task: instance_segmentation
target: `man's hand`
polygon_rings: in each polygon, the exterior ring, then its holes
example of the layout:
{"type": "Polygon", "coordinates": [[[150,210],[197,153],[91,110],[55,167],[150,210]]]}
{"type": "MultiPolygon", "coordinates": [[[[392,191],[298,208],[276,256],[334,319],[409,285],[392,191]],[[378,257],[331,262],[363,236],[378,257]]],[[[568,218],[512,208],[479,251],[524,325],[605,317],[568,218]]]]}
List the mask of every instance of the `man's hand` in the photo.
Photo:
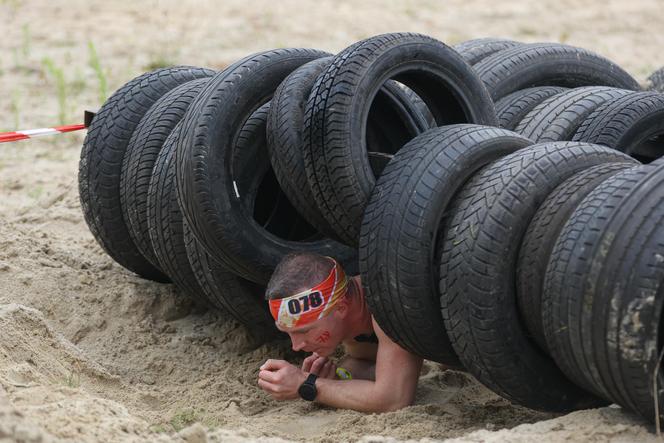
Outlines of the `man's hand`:
{"type": "Polygon", "coordinates": [[[260,368],[258,379],[258,385],[272,396],[275,400],[286,400],[299,398],[298,389],[302,383],[306,380],[307,374],[303,371],[291,364],[283,360],[276,360],[268,359],[260,368]]]}
{"type": "Polygon", "coordinates": [[[316,353],[312,353],[309,357],[305,358],[302,365],[302,371],[315,374],[322,378],[334,379],[336,376],[336,365],[329,359],[321,356],[316,353]]]}

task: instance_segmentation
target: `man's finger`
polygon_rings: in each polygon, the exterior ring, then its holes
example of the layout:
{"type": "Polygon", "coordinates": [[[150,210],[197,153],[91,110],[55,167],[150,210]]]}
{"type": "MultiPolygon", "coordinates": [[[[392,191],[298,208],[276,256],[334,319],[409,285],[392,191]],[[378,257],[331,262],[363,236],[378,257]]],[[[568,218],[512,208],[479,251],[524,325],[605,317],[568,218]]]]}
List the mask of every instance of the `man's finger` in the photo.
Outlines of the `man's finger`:
{"type": "Polygon", "coordinates": [[[263,370],[277,370],[283,367],[288,364],[286,361],[282,360],[269,359],[258,369],[263,370]]]}
{"type": "Polygon", "coordinates": [[[271,394],[277,394],[280,390],[279,386],[262,379],[259,379],[258,382],[259,387],[260,387],[265,391],[271,394]]]}
{"type": "Polygon", "coordinates": [[[310,372],[311,366],[314,361],[318,358],[317,354],[313,353],[313,354],[303,360],[302,369],[305,372],[310,372]]]}
{"type": "Polygon", "coordinates": [[[311,368],[309,372],[315,374],[319,375],[319,373],[322,368],[327,361],[327,358],[323,357],[319,357],[317,360],[312,363],[311,368]]]}
{"type": "Polygon", "coordinates": [[[321,371],[321,375],[320,376],[324,378],[331,378],[334,373],[335,369],[336,369],[334,364],[332,361],[328,360],[323,367],[321,371]]]}
{"type": "Polygon", "coordinates": [[[321,378],[327,378],[327,374],[329,366],[329,360],[324,363],[319,371],[318,376],[321,378]]]}
{"type": "Polygon", "coordinates": [[[271,371],[267,370],[261,370],[259,373],[259,380],[263,380],[272,383],[279,383],[281,380],[281,375],[276,372],[271,371]]]}

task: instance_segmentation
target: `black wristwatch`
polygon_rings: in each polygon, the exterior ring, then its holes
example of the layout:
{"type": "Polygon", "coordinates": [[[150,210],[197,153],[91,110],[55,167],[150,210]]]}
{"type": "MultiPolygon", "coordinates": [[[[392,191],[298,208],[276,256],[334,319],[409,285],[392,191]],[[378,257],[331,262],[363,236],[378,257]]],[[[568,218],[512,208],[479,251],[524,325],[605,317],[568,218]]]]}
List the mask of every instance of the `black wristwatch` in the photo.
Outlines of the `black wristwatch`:
{"type": "Polygon", "coordinates": [[[310,374],[307,378],[301,385],[298,390],[298,392],[301,398],[308,401],[314,401],[317,395],[317,389],[315,385],[316,379],[319,377],[315,374],[310,374]]]}

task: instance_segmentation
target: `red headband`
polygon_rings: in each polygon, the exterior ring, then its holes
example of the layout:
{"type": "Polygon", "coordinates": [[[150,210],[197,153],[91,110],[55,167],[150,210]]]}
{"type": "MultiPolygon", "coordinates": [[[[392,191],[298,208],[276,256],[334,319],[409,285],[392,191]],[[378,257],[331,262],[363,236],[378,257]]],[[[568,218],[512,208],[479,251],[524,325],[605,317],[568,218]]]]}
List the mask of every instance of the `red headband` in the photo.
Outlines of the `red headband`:
{"type": "Polygon", "coordinates": [[[281,328],[292,328],[309,324],[328,315],[346,292],[347,284],[347,279],[343,270],[333,258],[334,265],[329,274],[321,283],[312,288],[288,297],[269,300],[270,313],[281,328]]]}

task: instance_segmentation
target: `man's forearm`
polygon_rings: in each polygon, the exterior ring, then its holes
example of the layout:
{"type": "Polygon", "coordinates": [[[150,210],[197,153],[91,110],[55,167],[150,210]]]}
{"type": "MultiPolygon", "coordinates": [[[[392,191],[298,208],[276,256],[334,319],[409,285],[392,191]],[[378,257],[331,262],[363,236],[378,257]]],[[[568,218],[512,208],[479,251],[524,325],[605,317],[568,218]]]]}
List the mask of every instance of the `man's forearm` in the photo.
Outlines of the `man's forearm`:
{"type": "Polygon", "coordinates": [[[346,356],[340,361],[338,366],[348,370],[351,374],[353,379],[362,380],[375,380],[375,362],[346,356]]]}
{"type": "Polygon", "coordinates": [[[317,379],[316,386],[318,391],[316,402],[337,408],[344,408],[351,409],[362,412],[383,412],[396,410],[402,408],[411,404],[413,400],[413,394],[404,393],[395,391],[391,392],[384,389],[380,389],[376,382],[367,380],[354,380],[345,381],[329,379],[317,379]]]}

